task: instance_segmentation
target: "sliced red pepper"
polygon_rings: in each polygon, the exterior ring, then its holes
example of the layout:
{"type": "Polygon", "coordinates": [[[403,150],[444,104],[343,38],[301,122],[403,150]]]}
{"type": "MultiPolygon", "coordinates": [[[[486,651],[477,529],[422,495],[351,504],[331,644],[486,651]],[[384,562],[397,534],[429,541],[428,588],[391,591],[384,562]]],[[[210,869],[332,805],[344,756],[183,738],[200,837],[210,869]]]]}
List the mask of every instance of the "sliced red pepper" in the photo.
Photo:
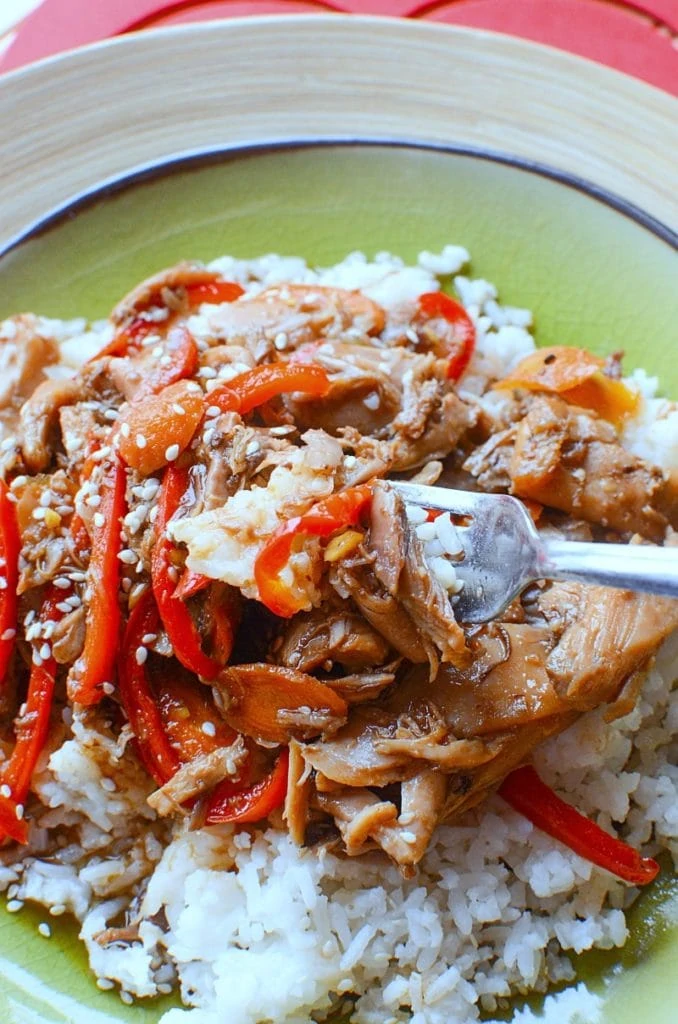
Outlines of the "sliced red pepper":
{"type": "Polygon", "coordinates": [[[541,780],[533,766],[526,765],[512,772],[500,786],[499,793],[515,810],[522,814],[536,826],[584,858],[635,885],[649,884],[659,872],[659,865],[652,858],[644,858],[626,843],[612,836],[559,797],[541,780]]]}
{"type": "Polygon", "coordinates": [[[139,600],[130,614],[123,640],[122,648],[118,663],[118,688],[121,701],[131,727],[136,739],[140,756],[144,765],[159,786],[163,785],[173,777],[181,763],[177,752],[172,745],[164,726],[160,708],[149,682],[144,662],[139,665],[138,650],[144,648],[143,637],[148,634],[158,633],[159,617],[152,592],[146,591],[139,600]]]}
{"type": "Polygon", "coordinates": [[[371,501],[372,489],[370,484],[364,484],[331,495],[311,508],[307,513],[290,519],[279,527],[265,545],[255,561],[255,577],[261,600],[272,612],[281,617],[290,617],[303,607],[302,601],[280,579],[280,575],[289,559],[296,539],[304,536],[327,537],[340,528],[355,525],[371,501]]]}
{"type": "Polygon", "coordinates": [[[264,403],[282,394],[299,391],[312,396],[321,397],[327,394],[330,388],[330,381],[324,368],[311,364],[274,363],[258,366],[239,375],[223,385],[213,390],[209,395],[209,404],[216,406],[225,412],[236,412],[243,416],[264,403]]]}
{"type": "Polygon", "coordinates": [[[234,822],[241,824],[258,822],[282,805],[286,797],[289,763],[289,748],[283,747],[272,770],[265,778],[251,786],[244,788],[238,783],[231,780],[225,780],[216,787],[207,805],[205,819],[207,824],[234,822]]]}
{"type": "Polygon", "coordinates": [[[155,361],[150,371],[145,373],[141,384],[134,394],[133,402],[137,403],[147,397],[158,393],[168,386],[186,378],[192,377],[197,370],[199,358],[197,344],[187,328],[181,326],[171,330],[163,344],[164,356],[155,361]],[[165,366],[162,360],[166,357],[169,361],[165,366]]]}
{"type": "Polygon", "coordinates": [[[91,551],[87,573],[87,586],[91,595],[86,607],[85,638],[83,652],[71,668],[68,680],[68,694],[71,701],[86,705],[97,704],[104,696],[103,684],[112,680],[118,643],[121,617],[118,596],[121,565],[118,555],[121,549],[121,523],[126,511],[126,471],[118,456],[114,455],[104,466],[99,491],[102,500],[96,511],[101,515],[101,525],[97,525],[97,518],[93,522],[91,536],[91,551]]]}
{"type": "Polygon", "coordinates": [[[18,565],[21,543],[17,521],[15,504],[10,500],[10,492],[4,481],[0,479],[0,574],[5,580],[4,588],[0,592],[0,687],[4,681],[14,648],[17,623],[17,601],[18,565]]]}
{"type": "Polygon", "coordinates": [[[244,290],[239,284],[227,281],[216,280],[212,282],[190,285],[185,288],[189,307],[194,308],[203,303],[218,304],[234,301],[244,294],[244,290]]]}
{"type": "MultiPolygon", "coordinates": [[[[39,663],[35,659],[32,664],[24,711],[16,721],[16,741],[12,753],[0,772],[0,784],[10,788],[11,797],[0,795],[0,835],[9,837],[20,843],[26,843],[28,839],[28,827],[23,817],[18,816],[18,808],[22,808],[28,795],[32,776],[39,756],[48,738],[51,711],[57,668],[56,662],[51,656],[39,663]]],[[[40,617],[42,622],[59,621],[64,614],[55,606],[63,600],[63,593],[54,587],[50,587],[43,601],[40,617]]]]}
{"type": "Polygon", "coordinates": [[[91,363],[106,356],[114,356],[118,357],[126,355],[130,348],[140,348],[145,337],[158,330],[158,326],[156,322],[143,317],[136,317],[131,323],[117,331],[111,341],[87,361],[91,363]]]}
{"type": "Polygon", "coordinates": [[[457,301],[442,291],[421,294],[418,301],[419,313],[429,319],[442,318],[454,327],[454,335],[450,342],[450,356],[447,372],[447,378],[457,382],[466,370],[475,350],[476,338],[475,326],[464,307],[457,301]]]}
{"type": "Polygon", "coordinates": [[[209,689],[196,683],[194,679],[182,677],[182,670],[178,670],[177,677],[168,679],[164,668],[162,675],[158,677],[154,687],[164,729],[182,764],[188,763],[197,757],[231,745],[238,734],[222,719],[209,689]],[[208,732],[203,729],[207,724],[208,732]]]}
{"type": "Polygon", "coordinates": [[[206,679],[215,679],[223,666],[203,652],[200,632],[184,602],[175,598],[176,582],[172,577],[174,544],[166,535],[167,524],[177,510],[189,484],[188,469],[169,465],[165,472],[161,489],[155,526],[156,542],[152,553],[151,568],[153,591],[161,618],[177,658],[187,669],[206,679]]]}
{"type": "Polygon", "coordinates": [[[187,600],[203,590],[211,584],[210,578],[200,573],[194,572],[185,567],[176,586],[174,593],[174,598],[183,601],[187,600]]]}

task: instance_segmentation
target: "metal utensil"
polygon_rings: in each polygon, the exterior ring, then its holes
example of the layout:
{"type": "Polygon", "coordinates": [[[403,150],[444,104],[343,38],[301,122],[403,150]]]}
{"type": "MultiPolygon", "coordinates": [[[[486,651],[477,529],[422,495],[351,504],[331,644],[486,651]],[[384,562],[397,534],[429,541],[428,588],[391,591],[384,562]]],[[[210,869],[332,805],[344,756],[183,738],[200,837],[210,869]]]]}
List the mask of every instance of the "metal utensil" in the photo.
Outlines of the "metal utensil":
{"type": "Polygon", "coordinates": [[[540,535],[524,505],[516,498],[507,495],[470,492],[403,482],[390,481],[389,485],[408,503],[470,517],[470,525],[456,528],[463,547],[463,556],[454,566],[458,578],[464,584],[455,602],[455,613],[461,622],[480,623],[494,619],[529,584],[541,579],[565,579],[678,598],[678,549],[640,544],[627,545],[570,541],[549,538],[540,535]]]}

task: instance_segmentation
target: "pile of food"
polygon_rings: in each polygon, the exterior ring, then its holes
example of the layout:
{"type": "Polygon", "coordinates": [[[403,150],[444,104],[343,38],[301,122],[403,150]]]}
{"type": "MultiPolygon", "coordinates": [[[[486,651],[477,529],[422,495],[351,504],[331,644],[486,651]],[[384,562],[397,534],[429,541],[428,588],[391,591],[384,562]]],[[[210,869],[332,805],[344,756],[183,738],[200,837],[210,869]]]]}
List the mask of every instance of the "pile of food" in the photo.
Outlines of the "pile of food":
{"type": "MultiPolygon", "coordinates": [[[[189,1014],[196,1024],[298,1022],[348,1015],[358,1024],[460,1024],[501,1009],[510,997],[574,979],[566,951],[624,944],[624,908],[659,869],[653,856],[678,853],[678,791],[671,635],[678,624],[678,601],[570,583],[534,584],[489,625],[468,625],[455,616],[464,522],[403,500],[389,479],[516,495],[546,535],[599,542],[671,544],[678,517],[678,412],[642,373],[623,379],[620,353],[603,360],[579,348],[534,349],[528,311],[499,305],[493,285],[458,275],[469,254],[450,245],[410,266],[385,253],[369,263],[360,253],[325,271],[282,257],[178,265],[142,283],[116,306],[107,323],[59,322],[23,313],[1,323],[0,638],[0,881],[15,912],[28,900],[77,916],[99,986],[119,984],[124,1001],[179,989],[187,1008],[167,1011],[166,1024],[189,1014]]],[[[594,1019],[598,997],[571,988],[557,998],[557,1021],[582,1008],[594,1019]]]]}

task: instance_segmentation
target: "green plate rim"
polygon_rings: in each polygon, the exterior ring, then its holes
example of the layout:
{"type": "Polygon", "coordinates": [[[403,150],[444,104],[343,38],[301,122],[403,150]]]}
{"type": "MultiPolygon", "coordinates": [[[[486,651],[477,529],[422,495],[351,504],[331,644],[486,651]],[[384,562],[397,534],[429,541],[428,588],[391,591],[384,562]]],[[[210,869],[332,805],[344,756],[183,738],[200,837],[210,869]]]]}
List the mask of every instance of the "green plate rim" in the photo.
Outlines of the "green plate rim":
{"type": "Polygon", "coordinates": [[[324,135],[264,139],[260,141],[237,143],[186,151],[136,166],[124,174],[105,179],[50,210],[7,241],[0,251],[0,259],[27,241],[56,226],[65,219],[97,202],[142,182],[190,168],[267,153],[337,147],[353,147],[421,150],[469,157],[508,166],[549,179],[585,194],[630,219],[678,251],[678,232],[627,199],[589,180],[550,165],[499,150],[460,143],[448,143],[405,138],[352,135],[324,135]]]}

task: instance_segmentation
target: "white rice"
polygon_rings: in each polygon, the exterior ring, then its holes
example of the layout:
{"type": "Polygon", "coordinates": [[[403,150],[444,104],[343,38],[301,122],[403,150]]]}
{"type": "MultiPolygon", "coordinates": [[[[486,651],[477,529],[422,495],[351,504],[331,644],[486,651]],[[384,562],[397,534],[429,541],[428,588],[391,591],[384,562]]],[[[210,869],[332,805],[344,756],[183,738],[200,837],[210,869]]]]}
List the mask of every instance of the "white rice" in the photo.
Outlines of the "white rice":
{"type": "MultiPolygon", "coordinates": [[[[358,997],[351,1020],[358,1024],[466,1024],[500,1011],[509,997],[576,980],[567,953],[623,946],[627,936],[625,911],[637,892],[540,832],[496,797],[452,826],[440,827],[414,879],[405,882],[396,868],[371,857],[353,860],[293,846],[285,831],[239,832],[226,825],[190,832],[179,823],[163,852],[164,830],[144,804],[149,785],[124,747],[90,734],[76,717],[67,740],[44,761],[37,776],[38,793],[49,808],[39,823],[29,859],[14,868],[0,868],[0,884],[17,910],[26,898],[46,905],[55,916],[68,909],[79,919],[93,970],[102,989],[118,982],[123,1000],[166,992],[176,981],[186,1008],[165,1012],[161,1024],[304,1024],[324,1014],[347,992],[358,997]],[[140,900],[143,917],[138,944],[100,946],[93,938],[127,906],[129,887],[140,900]],[[39,860],[45,827],[79,823],[80,844],[62,851],[63,866],[39,860]],[[101,785],[104,778],[116,779],[117,789],[101,785]]],[[[678,691],[673,691],[678,642],[672,637],[660,653],[636,710],[621,721],[605,725],[601,711],[589,714],[537,752],[537,765],[545,780],[605,828],[618,827],[627,840],[651,856],[667,850],[678,863],[678,691]]],[[[332,269],[315,271],[298,259],[219,260],[211,265],[252,292],[288,280],[359,288],[392,309],[439,285],[436,274],[457,274],[469,257],[465,250],[450,245],[439,254],[423,253],[414,269],[384,253],[371,262],[357,252],[332,269]]],[[[469,398],[480,394],[488,378],[502,376],[534,347],[528,311],[500,306],[492,284],[457,276],[454,284],[478,328],[479,348],[461,385],[469,398]]],[[[638,416],[626,426],[624,441],[635,451],[668,468],[678,467],[678,410],[655,396],[656,383],[637,372],[632,379],[643,397],[638,416]]],[[[514,1013],[513,1024],[595,1022],[603,1000],[579,984],[547,998],[539,1019],[527,1008],[514,1013]]],[[[433,559],[452,553],[458,540],[450,523],[439,520],[424,536],[433,559]]],[[[86,324],[40,321],[63,340],[72,367],[86,324]]],[[[217,308],[205,305],[190,323],[198,338],[210,335],[217,308]]],[[[98,326],[84,335],[83,355],[89,356],[109,328],[98,326]]],[[[505,400],[495,394],[481,399],[489,405],[505,400]]]]}

